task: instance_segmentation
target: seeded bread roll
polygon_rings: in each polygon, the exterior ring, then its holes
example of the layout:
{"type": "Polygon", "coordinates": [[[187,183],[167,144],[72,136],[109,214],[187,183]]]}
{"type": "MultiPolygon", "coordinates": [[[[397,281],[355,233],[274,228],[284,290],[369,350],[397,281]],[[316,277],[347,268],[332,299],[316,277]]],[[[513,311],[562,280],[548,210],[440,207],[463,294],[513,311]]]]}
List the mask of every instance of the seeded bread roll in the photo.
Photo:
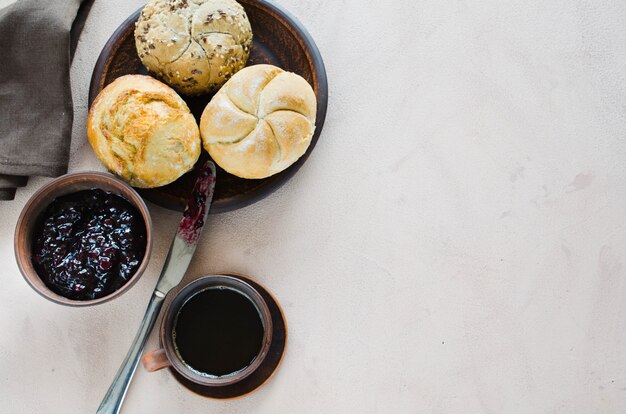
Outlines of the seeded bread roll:
{"type": "Polygon", "coordinates": [[[98,96],[90,109],[87,126],[88,138],[97,156],[108,170],[118,175],[134,187],[145,188],[159,187],[171,183],[193,168],[201,152],[200,136],[197,124],[187,105],[173,89],[149,76],[135,75],[127,75],[117,79],[105,88],[98,96]]]}
{"type": "Polygon", "coordinates": [[[243,69],[233,76],[212,99],[202,114],[200,128],[204,146],[211,156],[223,169],[232,174],[244,178],[256,179],[265,178],[280,172],[289,167],[306,152],[314,132],[317,102],[313,89],[304,78],[271,65],[255,65],[243,69]]]}
{"type": "Polygon", "coordinates": [[[182,94],[189,95],[197,95],[216,91],[235,73],[246,65],[252,41],[252,30],[246,14],[242,6],[234,0],[149,0],[144,8],[136,25],[135,33],[136,49],[145,67],[182,94]]]}

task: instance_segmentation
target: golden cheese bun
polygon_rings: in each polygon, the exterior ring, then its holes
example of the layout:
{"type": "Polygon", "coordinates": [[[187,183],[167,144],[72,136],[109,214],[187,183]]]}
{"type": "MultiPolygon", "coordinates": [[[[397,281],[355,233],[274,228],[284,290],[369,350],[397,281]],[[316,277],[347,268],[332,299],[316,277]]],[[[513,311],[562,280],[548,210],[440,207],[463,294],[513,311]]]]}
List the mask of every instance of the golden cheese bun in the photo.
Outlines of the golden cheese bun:
{"type": "Polygon", "coordinates": [[[200,136],[197,124],[187,105],[175,91],[166,85],[148,76],[138,75],[127,75],[117,79],[102,90],[92,105],[88,118],[87,130],[89,141],[97,156],[107,169],[116,174],[135,187],[144,188],[160,187],[171,183],[193,168],[201,152],[200,136]]]}

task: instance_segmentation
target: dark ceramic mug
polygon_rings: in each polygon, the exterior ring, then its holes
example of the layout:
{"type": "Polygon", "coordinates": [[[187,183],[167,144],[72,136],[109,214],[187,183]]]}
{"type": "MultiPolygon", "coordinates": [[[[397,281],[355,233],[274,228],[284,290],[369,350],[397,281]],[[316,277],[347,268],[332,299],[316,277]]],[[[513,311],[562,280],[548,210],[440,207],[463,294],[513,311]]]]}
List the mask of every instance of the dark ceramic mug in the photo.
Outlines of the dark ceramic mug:
{"type": "Polygon", "coordinates": [[[165,310],[160,331],[160,338],[161,348],[145,354],[142,359],[142,363],[147,371],[152,372],[168,367],[172,368],[185,378],[199,385],[215,387],[232,385],[246,378],[256,371],[267,356],[272,340],[272,320],[268,306],[258,291],[246,282],[231,276],[223,275],[205,276],[190,283],[177,293],[172,301],[165,310]],[[178,315],[185,304],[197,294],[209,289],[221,289],[233,290],[247,298],[254,306],[258,312],[263,326],[263,335],[262,342],[259,352],[247,367],[234,373],[221,376],[215,376],[199,373],[184,362],[177,351],[173,335],[178,315]]]}

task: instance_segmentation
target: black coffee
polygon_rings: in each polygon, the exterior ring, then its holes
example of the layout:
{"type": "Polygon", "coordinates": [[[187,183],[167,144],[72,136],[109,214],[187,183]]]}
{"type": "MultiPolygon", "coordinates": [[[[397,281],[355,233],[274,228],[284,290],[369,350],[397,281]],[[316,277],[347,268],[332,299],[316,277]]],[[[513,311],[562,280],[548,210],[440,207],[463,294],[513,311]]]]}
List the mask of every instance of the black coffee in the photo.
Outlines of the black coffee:
{"type": "Polygon", "coordinates": [[[222,376],[237,372],[247,367],[258,354],[262,346],[264,331],[260,315],[255,306],[247,297],[230,289],[220,288],[206,289],[195,295],[184,304],[177,317],[173,334],[178,353],[184,362],[196,371],[215,376],[222,376]]]}

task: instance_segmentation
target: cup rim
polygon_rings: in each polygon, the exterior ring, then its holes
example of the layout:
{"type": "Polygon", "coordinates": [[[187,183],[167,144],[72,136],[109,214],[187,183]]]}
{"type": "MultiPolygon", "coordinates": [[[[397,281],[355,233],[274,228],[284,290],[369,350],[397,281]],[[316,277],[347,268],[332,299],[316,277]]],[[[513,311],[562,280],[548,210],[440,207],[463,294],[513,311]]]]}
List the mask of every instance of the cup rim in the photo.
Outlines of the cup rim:
{"type": "Polygon", "coordinates": [[[267,357],[273,337],[273,323],[268,305],[259,292],[252,286],[246,282],[231,276],[230,275],[206,275],[187,284],[176,294],[165,310],[162,320],[160,332],[160,340],[161,346],[171,364],[171,368],[187,379],[200,385],[217,387],[232,385],[243,380],[255,372],[267,357]],[[173,335],[174,325],[178,314],[186,302],[196,295],[208,289],[221,286],[231,289],[241,294],[251,301],[258,311],[264,327],[263,343],[259,352],[248,366],[239,371],[219,377],[201,375],[190,369],[175,350],[173,335]],[[244,293],[240,288],[249,291],[244,293]]]}
{"type": "MultiPolygon", "coordinates": [[[[14,236],[14,252],[16,261],[21,274],[30,287],[41,296],[55,303],[72,307],[84,307],[102,304],[120,296],[134,286],[147,268],[151,254],[153,244],[151,215],[146,204],[140,195],[127,183],[111,174],[97,171],[80,171],[59,176],[35,191],[24,206],[17,221],[14,236]],[[77,178],[84,178],[86,182],[93,182],[93,188],[99,188],[97,179],[109,183],[120,190],[117,195],[121,196],[129,202],[141,213],[146,229],[146,248],[143,259],[135,272],[123,286],[107,295],[96,299],[84,300],[69,299],[48,289],[44,284],[40,285],[33,282],[33,278],[41,279],[34,268],[30,256],[24,254],[22,246],[32,230],[33,216],[37,213],[33,210],[39,206],[39,202],[45,203],[45,197],[51,194],[56,189],[77,178]]],[[[47,202],[46,206],[50,204],[60,194],[54,196],[47,202]]],[[[27,252],[30,252],[30,247],[27,247],[27,252]]]]}

